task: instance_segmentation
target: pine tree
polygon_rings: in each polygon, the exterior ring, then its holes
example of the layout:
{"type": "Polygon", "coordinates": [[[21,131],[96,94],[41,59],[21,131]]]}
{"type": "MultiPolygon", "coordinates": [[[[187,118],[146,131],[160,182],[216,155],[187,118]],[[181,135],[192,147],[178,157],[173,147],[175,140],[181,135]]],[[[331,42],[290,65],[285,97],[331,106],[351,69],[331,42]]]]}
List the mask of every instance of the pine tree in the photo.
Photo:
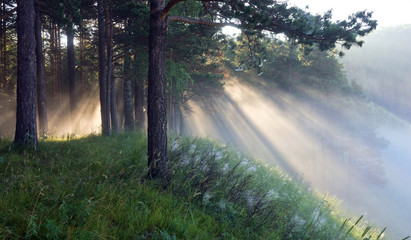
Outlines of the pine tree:
{"type": "Polygon", "coordinates": [[[40,136],[46,136],[48,131],[47,109],[46,104],[46,100],[45,77],[45,71],[42,40],[41,33],[41,16],[40,7],[36,6],[35,26],[36,48],[36,57],[37,67],[36,71],[37,87],[37,102],[39,122],[39,126],[40,136]]]}
{"type": "Polygon", "coordinates": [[[34,0],[19,0],[17,3],[17,23],[18,45],[17,59],[18,63],[17,90],[17,101],[16,124],[16,129],[14,143],[17,146],[30,146],[37,148],[38,141],[37,138],[36,113],[36,57],[35,53],[36,45],[34,28],[35,18],[34,0]]]}
{"type": "Polygon", "coordinates": [[[333,49],[338,41],[343,47],[348,48],[354,45],[362,46],[362,41],[357,40],[357,36],[363,36],[376,28],[376,21],[371,20],[372,14],[364,11],[352,15],[348,21],[341,21],[334,24],[331,20],[331,12],[322,15],[313,15],[298,8],[288,6],[286,1],[282,3],[272,0],[253,0],[239,1],[235,0],[221,1],[195,1],[204,6],[204,11],[200,12],[198,18],[189,18],[185,16],[171,16],[172,9],[186,0],[169,0],[166,5],[165,0],[150,0],[149,63],[148,86],[148,155],[149,177],[168,179],[169,173],[167,162],[167,133],[165,59],[165,49],[167,26],[170,21],[178,21],[190,24],[200,24],[212,26],[224,26],[229,25],[252,31],[269,31],[275,33],[283,33],[288,37],[300,43],[310,45],[317,44],[321,50],[333,49]]]}

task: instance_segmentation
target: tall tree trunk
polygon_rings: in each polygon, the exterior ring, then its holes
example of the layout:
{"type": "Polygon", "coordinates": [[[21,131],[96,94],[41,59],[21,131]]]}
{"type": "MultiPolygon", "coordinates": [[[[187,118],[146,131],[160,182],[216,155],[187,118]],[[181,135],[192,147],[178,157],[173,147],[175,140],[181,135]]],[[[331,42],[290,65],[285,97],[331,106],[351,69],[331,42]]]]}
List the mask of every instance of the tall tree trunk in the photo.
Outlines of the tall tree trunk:
{"type": "MultiPolygon", "coordinates": [[[[3,33],[3,75],[3,80],[5,85],[8,85],[10,90],[12,90],[14,89],[14,85],[12,80],[11,79],[9,83],[7,80],[8,64],[7,44],[7,27],[6,22],[7,18],[5,18],[2,23],[3,33]]],[[[6,12],[6,4],[7,3],[3,2],[3,11],[6,12]]]]}
{"type": "MultiPolygon", "coordinates": [[[[83,24],[82,26],[80,32],[80,40],[79,38],[80,46],[80,68],[79,66],[80,72],[80,81],[81,85],[80,96],[83,96],[84,92],[85,94],[86,87],[85,68],[85,59],[84,48],[85,50],[84,42],[84,38],[85,32],[83,24]]],[[[84,22],[85,20],[84,19],[82,25],[84,22]]],[[[79,91],[79,88],[78,89],[79,91]]]]}
{"type": "MultiPolygon", "coordinates": [[[[173,83],[171,83],[169,88],[168,97],[168,106],[167,110],[168,116],[168,127],[171,131],[175,131],[174,124],[174,111],[173,106],[174,108],[173,101],[173,83]]],[[[173,82],[173,78],[171,81],[173,82]]]]}
{"type": "Polygon", "coordinates": [[[56,47],[57,59],[57,79],[58,89],[59,103],[62,104],[63,102],[63,96],[64,92],[63,90],[62,71],[62,64],[61,37],[61,31],[60,27],[56,24],[56,43],[57,49],[56,47]]]}
{"type": "MultiPolygon", "coordinates": [[[[125,47],[124,50],[124,67],[123,72],[124,70],[123,76],[124,74],[123,83],[123,95],[124,107],[125,129],[127,130],[131,130],[134,128],[133,109],[133,102],[132,90],[131,71],[130,66],[131,68],[131,61],[127,47],[125,47]]],[[[127,29],[127,22],[126,25],[126,34],[128,34],[127,29]]]]}
{"type": "MultiPolygon", "coordinates": [[[[173,120],[172,127],[176,134],[178,131],[178,124],[179,112],[178,110],[180,106],[179,106],[177,98],[175,95],[176,94],[173,94],[172,99],[172,104],[173,112],[172,117],[173,115],[172,122],[173,120]]],[[[175,83],[173,87],[174,89],[176,88],[175,83]]]]}
{"type": "Polygon", "coordinates": [[[50,59],[51,77],[53,82],[52,83],[52,98],[55,104],[56,103],[57,103],[58,98],[57,97],[57,91],[58,87],[57,78],[57,70],[56,51],[56,42],[55,37],[56,33],[55,26],[52,22],[51,18],[50,20],[50,59]]]}
{"type": "Polygon", "coordinates": [[[38,142],[37,137],[36,114],[36,77],[35,34],[34,29],[35,15],[34,4],[33,0],[18,0],[17,3],[18,8],[17,13],[17,32],[18,36],[17,59],[17,98],[16,127],[14,144],[18,146],[32,146],[37,149],[38,142]]]}
{"type": "Polygon", "coordinates": [[[101,111],[102,125],[102,135],[111,135],[110,122],[110,114],[108,100],[108,90],[106,66],[105,40],[105,34],[104,5],[103,0],[98,0],[98,20],[99,52],[99,74],[100,96],[101,111]]]}
{"type": "Polygon", "coordinates": [[[42,46],[41,25],[41,14],[39,9],[37,5],[36,9],[35,26],[36,48],[36,55],[37,69],[36,73],[37,83],[37,100],[39,120],[39,126],[40,136],[46,136],[48,131],[47,111],[46,104],[46,99],[45,80],[44,75],[45,75],[43,50],[42,46]]]}
{"type": "MultiPolygon", "coordinates": [[[[1,41],[0,50],[0,66],[3,66],[3,62],[4,56],[3,58],[4,50],[5,46],[3,46],[3,35],[4,37],[6,36],[5,32],[5,28],[3,26],[3,22],[5,22],[5,19],[0,19],[0,43],[1,41]],[[3,34],[3,30],[4,28],[4,32],[3,34]]],[[[1,68],[0,71],[0,88],[4,87],[6,82],[3,75],[3,68],[1,68]]],[[[5,12],[5,5],[4,0],[1,2],[0,11],[0,16],[3,16],[5,12]]]]}
{"type": "Polygon", "coordinates": [[[108,96],[108,104],[110,107],[109,113],[110,111],[111,127],[113,132],[118,134],[119,128],[118,124],[117,107],[115,84],[114,71],[112,59],[113,57],[113,31],[112,27],[111,6],[111,1],[106,2],[105,15],[105,21],[106,27],[105,31],[106,35],[107,57],[107,74],[108,96]]]}
{"type": "Polygon", "coordinates": [[[184,117],[183,113],[182,106],[179,106],[178,108],[180,120],[179,131],[179,135],[184,135],[184,117]]]}
{"type": "Polygon", "coordinates": [[[134,97],[135,117],[136,127],[139,128],[143,128],[144,126],[145,121],[144,110],[144,81],[141,77],[135,81],[134,86],[134,97]]]}
{"type": "Polygon", "coordinates": [[[70,112],[71,120],[71,124],[72,128],[75,128],[74,124],[74,116],[76,108],[77,99],[76,98],[76,88],[75,67],[75,61],[74,40],[74,33],[73,24],[71,23],[70,22],[67,31],[67,49],[68,67],[69,89],[70,112]]]}
{"type": "MultiPolygon", "coordinates": [[[[114,71],[112,70],[111,73],[111,82],[110,80],[111,88],[111,99],[110,104],[111,102],[111,109],[110,107],[111,113],[111,117],[112,129],[113,133],[119,133],[119,129],[118,112],[116,95],[115,80],[114,71]]],[[[110,68],[113,69],[113,66],[110,68]]]]}
{"type": "Polygon", "coordinates": [[[167,105],[166,98],[165,63],[165,42],[167,27],[167,19],[161,19],[161,11],[164,7],[164,0],[150,0],[150,20],[149,43],[149,61],[148,84],[148,107],[147,111],[148,117],[148,155],[149,177],[152,178],[161,178],[167,181],[168,179],[169,173],[167,161],[167,120],[166,107],[167,105]]]}

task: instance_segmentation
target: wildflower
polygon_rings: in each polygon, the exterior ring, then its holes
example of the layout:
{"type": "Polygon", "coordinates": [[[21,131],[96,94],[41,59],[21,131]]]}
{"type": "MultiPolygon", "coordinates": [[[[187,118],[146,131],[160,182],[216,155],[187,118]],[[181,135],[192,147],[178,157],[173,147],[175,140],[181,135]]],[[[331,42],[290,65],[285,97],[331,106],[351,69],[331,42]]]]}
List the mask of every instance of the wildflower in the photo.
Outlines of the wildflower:
{"type": "Polygon", "coordinates": [[[278,192],[277,192],[273,189],[272,189],[268,192],[267,197],[273,199],[274,199],[274,200],[279,198],[279,196],[278,192]]]}
{"type": "Polygon", "coordinates": [[[224,200],[222,198],[218,203],[218,207],[223,210],[227,209],[226,208],[226,204],[224,200]]]}
{"type": "Polygon", "coordinates": [[[223,168],[223,170],[222,168],[223,172],[227,172],[229,170],[229,166],[228,163],[226,163],[223,168]]]}
{"type": "Polygon", "coordinates": [[[254,206],[255,202],[255,197],[250,195],[250,196],[247,197],[248,206],[250,207],[254,206]]]}
{"type": "Polygon", "coordinates": [[[325,225],[326,221],[325,217],[323,215],[318,221],[318,228],[321,230],[324,225],[325,225]]]}
{"type": "Polygon", "coordinates": [[[240,164],[242,166],[247,166],[249,164],[249,160],[245,158],[244,157],[240,164]]]}
{"type": "Polygon", "coordinates": [[[193,154],[195,152],[196,148],[196,144],[192,144],[190,147],[189,152],[191,154],[193,154]]]}
{"type": "Polygon", "coordinates": [[[292,220],[296,227],[300,228],[304,226],[306,222],[304,219],[297,214],[293,216],[292,220]]]}
{"type": "Polygon", "coordinates": [[[203,164],[201,168],[202,171],[206,172],[210,170],[210,167],[208,165],[204,164],[203,164]]]}
{"type": "Polygon", "coordinates": [[[223,155],[223,153],[219,151],[218,151],[216,152],[215,153],[215,160],[217,160],[217,161],[222,159],[223,155]]]}
{"type": "Polygon", "coordinates": [[[210,197],[211,199],[211,194],[209,192],[205,192],[207,193],[204,193],[203,198],[202,200],[204,204],[210,203],[209,202],[210,197]]]}
{"type": "Polygon", "coordinates": [[[257,170],[255,166],[252,166],[248,168],[248,172],[253,173],[251,172],[256,172],[257,170]]]}
{"type": "Polygon", "coordinates": [[[320,212],[320,208],[319,207],[317,208],[316,209],[313,213],[312,218],[315,220],[313,221],[317,220],[318,216],[319,218],[320,212]]]}
{"type": "Polygon", "coordinates": [[[172,145],[171,146],[171,151],[174,151],[178,149],[179,145],[177,141],[173,141],[172,145]]]}
{"type": "Polygon", "coordinates": [[[190,163],[190,159],[188,158],[184,158],[181,163],[182,166],[186,166],[190,163]]]}

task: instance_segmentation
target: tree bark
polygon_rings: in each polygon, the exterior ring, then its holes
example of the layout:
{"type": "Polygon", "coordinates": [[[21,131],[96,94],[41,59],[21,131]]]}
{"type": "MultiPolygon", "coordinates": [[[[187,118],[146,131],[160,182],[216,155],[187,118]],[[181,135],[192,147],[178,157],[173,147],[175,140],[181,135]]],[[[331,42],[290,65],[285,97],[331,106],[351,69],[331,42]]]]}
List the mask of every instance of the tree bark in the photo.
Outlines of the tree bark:
{"type": "Polygon", "coordinates": [[[113,63],[112,59],[113,57],[113,31],[112,27],[111,6],[111,1],[108,1],[106,5],[105,12],[105,21],[106,27],[105,31],[106,35],[107,57],[107,75],[108,97],[109,101],[108,104],[110,107],[111,127],[114,133],[119,133],[119,128],[117,112],[117,103],[116,98],[115,83],[113,63]]]}
{"type": "Polygon", "coordinates": [[[134,84],[134,99],[135,115],[136,127],[139,128],[143,128],[145,124],[144,105],[144,80],[141,78],[137,78],[134,84]]]}
{"type": "MultiPolygon", "coordinates": [[[[82,26],[80,32],[80,40],[79,38],[80,46],[80,68],[79,66],[80,72],[80,78],[81,88],[80,95],[82,98],[84,94],[86,89],[86,84],[85,65],[86,64],[84,50],[85,50],[84,41],[85,30],[83,24],[82,26]]],[[[84,19],[82,25],[84,22],[85,20],[84,19]]]]}
{"type": "Polygon", "coordinates": [[[53,24],[51,18],[50,21],[50,59],[51,77],[53,82],[52,83],[52,99],[54,100],[54,104],[57,103],[58,98],[57,97],[57,91],[58,87],[57,78],[57,73],[56,48],[55,32],[56,32],[54,24],[53,24]]]}
{"type": "Polygon", "coordinates": [[[56,68],[57,66],[57,80],[58,90],[59,104],[62,104],[63,102],[63,95],[64,91],[63,90],[62,71],[62,57],[61,52],[62,54],[61,47],[61,31],[60,27],[56,24],[56,43],[57,48],[56,49],[57,63],[56,68]]]}
{"type": "Polygon", "coordinates": [[[148,107],[147,111],[148,117],[148,163],[149,169],[148,178],[159,178],[167,181],[169,177],[169,173],[167,161],[167,119],[166,108],[167,104],[166,99],[166,85],[164,69],[165,69],[165,41],[167,29],[167,19],[162,19],[162,10],[164,7],[164,0],[150,0],[150,21],[149,44],[149,61],[148,84],[148,107]]]}
{"type": "Polygon", "coordinates": [[[111,77],[110,81],[111,87],[111,99],[110,104],[111,102],[111,109],[110,107],[111,113],[111,119],[112,129],[113,133],[119,133],[119,129],[118,112],[116,95],[115,80],[114,72],[113,69],[113,65],[111,65],[111,77]]]}
{"type": "Polygon", "coordinates": [[[17,146],[33,146],[36,150],[38,143],[37,137],[36,114],[36,77],[35,34],[34,29],[35,15],[34,4],[33,0],[18,0],[17,3],[18,8],[17,13],[17,32],[18,36],[17,59],[17,100],[16,123],[16,127],[14,143],[17,146]]]}
{"type": "Polygon", "coordinates": [[[36,73],[37,85],[37,99],[39,123],[39,130],[40,136],[46,136],[48,131],[47,111],[46,104],[45,76],[45,71],[43,51],[42,43],[41,30],[41,15],[40,11],[37,6],[36,10],[35,25],[36,49],[36,55],[37,69],[36,73]]]}
{"type": "Polygon", "coordinates": [[[103,0],[98,0],[98,34],[99,38],[98,42],[99,46],[99,74],[100,96],[101,111],[102,127],[102,135],[111,135],[110,122],[110,114],[108,100],[108,85],[106,79],[107,79],[106,64],[105,41],[105,34],[104,5],[103,0]]]}
{"type": "Polygon", "coordinates": [[[173,86],[174,88],[173,81],[174,81],[172,78],[171,83],[169,88],[168,97],[168,105],[167,112],[169,117],[168,120],[168,129],[170,129],[170,131],[174,131],[176,130],[174,124],[175,120],[174,122],[175,114],[174,114],[173,91],[173,86]]]}
{"type": "Polygon", "coordinates": [[[68,67],[69,89],[70,112],[71,120],[71,124],[72,128],[75,128],[74,116],[76,108],[77,99],[76,98],[76,88],[75,67],[75,62],[74,41],[74,33],[73,24],[71,23],[70,22],[67,31],[67,49],[68,67]]]}
{"type": "MultiPolygon", "coordinates": [[[[6,45],[4,43],[3,45],[3,41],[6,36],[5,30],[6,30],[3,26],[4,21],[5,23],[5,19],[1,19],[0,22],[0,41],[2,44],[0,46],[0,66],[5,66],[2,64],[4,59],[4,54],[6,45]],[[4,34],[3,32],[4,30],[4,34]]],[[[4,71],[2,67],[0,70],[0,88],[4,87],[6,82],[3,72],[4,71]]],[[[4,0],[1,2],[0,11],[0,15],[3,16],[5,12],[5,5],[4,0]]]]}
{"type": "Polygon", "coordinates": [[[180,125],[179,126],[179,135],[184,135],[184,117],[183,113],[182,106],[180,106],[178,107],[179,115],[179,121],[180,125]]]}
{"type": "MultiPolygon", "coordinates": [[[[131,66],[131,61],[130,57],[128,53],[128,49],[126,46],[124,49],[124,67],[123,72],[124,70],[123,89],[124,113],[125,123],[125,130],[130,130],[134,129],[133,108],[133,104],[132,99],[133,101],[132,92],[131,70],[130,68],[131,66]]],[[[127,28],[127,21],[126,24],[126,35],[128,35],[127,28]]]]}
{"type": "MultiPolygon", "coordinates": [[[[3,76],[2,76],[4,83],[3,81],[3,86],[9,85],[8,86],[11,91],[12,90],[14,89],[14,85],[12,80],[8,81],[10,82],[7,81],[8,63],[7,44],[7,27],[6,23],[7,19],[5,18],[4,17],[2,23],[3,42],[2,46],[3,48],[2,54],[3,52],[3,70],[2,72],[3,76]]],[[[3,0],[3,14],[5,14],[6,10],[6,4],[3,0]]]]}

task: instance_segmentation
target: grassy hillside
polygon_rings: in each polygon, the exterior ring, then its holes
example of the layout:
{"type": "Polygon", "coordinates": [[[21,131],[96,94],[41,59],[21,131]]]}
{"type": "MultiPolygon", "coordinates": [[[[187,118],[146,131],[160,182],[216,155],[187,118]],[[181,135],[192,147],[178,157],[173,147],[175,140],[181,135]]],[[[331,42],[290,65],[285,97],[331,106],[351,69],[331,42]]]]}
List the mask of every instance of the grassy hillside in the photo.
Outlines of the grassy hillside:
{"type": "Polygon", "coordinates": [[[381,233],[373,229],[361,227],[363,219],[359,218],[345,219],[338,215],[338,207],[334,198],[316,192],[307,187],[298,186],[279,170],[252,160],[236,150],[207,139],[170,138],[171,181],[167,187],[158,182],[146,181],[146,137],[140,133],[129,133],[110,137],[94,136],[78,139],[52,139],[41,141],[37,152],[11,150],[10,140],[0,140],[0,239],[365,239],[378,239],[381,233]]]}

